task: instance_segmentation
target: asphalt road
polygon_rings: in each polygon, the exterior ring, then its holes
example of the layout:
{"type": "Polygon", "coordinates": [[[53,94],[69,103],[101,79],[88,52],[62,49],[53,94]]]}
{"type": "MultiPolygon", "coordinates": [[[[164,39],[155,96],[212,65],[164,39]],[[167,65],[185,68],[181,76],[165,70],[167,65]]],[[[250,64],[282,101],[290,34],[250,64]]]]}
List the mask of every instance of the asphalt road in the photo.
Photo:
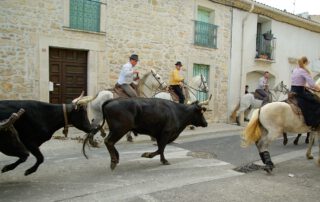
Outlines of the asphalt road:
{"type": "MultiPolygon", "coordinates": [[[[120,155],[120,162],[114,171],[109,169],[110,158],[105,147],[86,149],[90,159],[86,160],[80,152],[82,144],[74,140],[50,140],[41,147],[46,160],[39,168],[37,172],[27,177],[23,176],[24,171],[32,165],[35,159],[31,157],[24,163],[14,170],[0,175],[0,201],[7,201],[103,201],[236,201],[318,201],[320,197],[320,168],[312,161],[306,160],[304,156],[306,145],[300,140],[300,146],[293,146],[291,137],[287,146],[283,146],[281,140],[274,142],[269,150],[276,165],[272,175],[268,175],[262,170],[258,170],[247,173],[237,172],[235,168],[259,160],[258,152],[254,146],[247,148],[240,148],[240,138],[238,133],[212,134],[182,137],[166,147],[165,155],[171,164],[166,166],[160,164],[159,157],[152,159],[147,159],[139,157],[143,152],[156,150],[156,146],[150,141],[138,141],[134,143],[122,142],[116,145],[120,155]]],[[[16,159],[0,154],[0,167],[12,162],[16,159]]],[[[316,157],[319,148],[314,148],[313,152],[316,157]]]]}

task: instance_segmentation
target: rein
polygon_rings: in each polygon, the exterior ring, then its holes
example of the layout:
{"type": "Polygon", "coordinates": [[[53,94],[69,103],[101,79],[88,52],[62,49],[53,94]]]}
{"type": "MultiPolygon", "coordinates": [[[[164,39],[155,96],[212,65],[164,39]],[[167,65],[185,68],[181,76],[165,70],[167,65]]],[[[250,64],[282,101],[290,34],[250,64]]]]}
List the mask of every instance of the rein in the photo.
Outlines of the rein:
{"type": "MultiPolygon", "coordinates": [[[[166,83],[164,81],[162,82],[159,81],[156,76],[158,76],[153,72],[151,70],[151,73],[154,78],[159,84],[160,85],[156,88],[158,89],[162,89],[163,88],[163,84],[166,83]]],[[[146,84],[144,83],[143,85],[147,87],[147,90],[148,88],[151,92],[152,90],[152,88],[146,84]]],[[[139,89],[141,94],[145,95],[144,96],[144,97],[148,97],[146,94],[139,89]]]]}

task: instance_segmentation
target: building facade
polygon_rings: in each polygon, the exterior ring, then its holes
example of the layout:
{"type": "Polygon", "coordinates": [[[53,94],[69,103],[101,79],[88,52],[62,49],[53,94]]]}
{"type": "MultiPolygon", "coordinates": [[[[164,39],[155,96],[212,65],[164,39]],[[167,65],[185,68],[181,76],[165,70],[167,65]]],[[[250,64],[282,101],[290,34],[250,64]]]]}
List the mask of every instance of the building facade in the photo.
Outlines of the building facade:
{"type": "Polygon", "coordinates": [[[0,5],[0,74],[0,99],[32,99],[55,103],[68,102],[83,90],[89,95],[94,95],[101,90],[113,87],[117,80],[121,67],[132,53],[138,54],[140,59],[136,68],[142,75],[154,68],[166,81],[176,61],[182,61],[184,75],[187,81],[197,74],[203,74],[207,80],[211,91],[207,94],[199,96],[202,100],[212,94],[212,99],[209,104],[206,116],[212,122],[227,122],[230,113],[243,94],[245,85],[250,85],[249,91],[253,91],[262,72],[269,71],[272,75],[272,83],[274,84],[282,80],[289,86],[290,72],[299,56],[307,55],[312,62],[315,75],[319,71],[320,43],[320,28],[318,23],[248,0],[132,0],[128,1],[118,0],[1,0],[0,5]],[[269,33],[273,36],[268,40],[264,38],[264,33],[269,33]]]}

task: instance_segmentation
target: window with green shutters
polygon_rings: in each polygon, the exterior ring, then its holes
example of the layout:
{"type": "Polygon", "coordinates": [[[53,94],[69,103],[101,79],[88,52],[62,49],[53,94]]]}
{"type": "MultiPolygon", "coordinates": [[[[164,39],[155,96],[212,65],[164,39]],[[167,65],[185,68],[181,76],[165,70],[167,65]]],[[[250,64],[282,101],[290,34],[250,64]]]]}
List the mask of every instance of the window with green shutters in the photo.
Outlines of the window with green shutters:
{"type": "Polygon", "coordinates": [[[99,0],[93,0],[95,1],[87,0],[70,0],[70,28],[84,30],[89,31],[100,32],[100,4],[99,0]]]}
{"type": "Polygon", "coordinates": [[[214,11],[210,11],[199,8],[198,11],[197,21],[195,21],[195,37],[194,41],[195,45],[197,45],[212,48],[217,48],[217,26],[211,23],[213,20],[214,11]]]}
{"type": "MultiPolygon", "coordinates": [[[[198,64],[194,64],[193,69],[193,76],[201,75],[201,73],[206,80],[208,84],[209,87],[209,79],[208,81],[209,75],[209,65],[198,64]]],[[[196,96],[198,101],[204,101],[208,99],[208,93],[202,92],[197,92],[196,96]]]]}

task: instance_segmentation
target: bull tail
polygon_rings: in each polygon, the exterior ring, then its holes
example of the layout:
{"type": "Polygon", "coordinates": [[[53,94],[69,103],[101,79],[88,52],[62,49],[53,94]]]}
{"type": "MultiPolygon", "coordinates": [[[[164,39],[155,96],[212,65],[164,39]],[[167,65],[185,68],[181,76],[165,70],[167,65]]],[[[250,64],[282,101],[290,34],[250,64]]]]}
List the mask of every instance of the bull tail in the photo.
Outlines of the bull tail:
{"type": "Polygon", "coordinates": [[[246,147],[257,142],[261,137],[261,125],[259,120],[260,110],[261,109],[258,109],[254,111],[252,116],[248,124],[244,130],[242,136],[242,141],[241,145],[242,147],[246,147]]]}
{"type": "Polygon", "coordinates": [[[234,123],[236,121],[236,117],[237,111],[238,111],[240,107],[240,103],[239,102],[230,116],[231,119],[234,123]]]}

